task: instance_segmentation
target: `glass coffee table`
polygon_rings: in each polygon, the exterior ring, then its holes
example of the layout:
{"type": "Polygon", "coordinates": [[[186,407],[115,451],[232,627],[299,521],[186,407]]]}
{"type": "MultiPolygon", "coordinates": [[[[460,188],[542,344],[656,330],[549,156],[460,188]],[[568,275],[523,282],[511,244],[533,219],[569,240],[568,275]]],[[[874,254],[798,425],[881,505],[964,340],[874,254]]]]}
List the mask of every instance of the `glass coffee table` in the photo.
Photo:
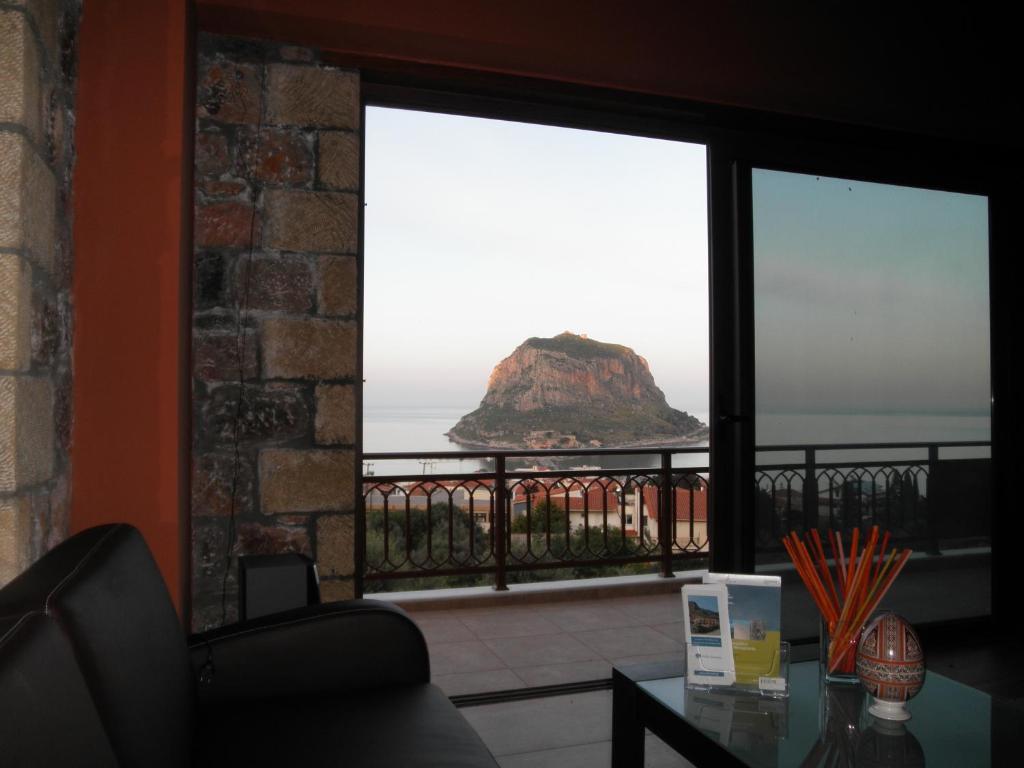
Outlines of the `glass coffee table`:
{"type": "Polygon", "coordinates": [[[880,720],[867,713],[866,695],[859,685],[820,685],[817,660],[790,664],[790,698],[772,699],[755,695],[685,689],[681,662],[623,666],[613,669],[613,768],[640,768],[644,762],[644,731],[648,729],[696,766],[741,766],[745,768],[785,768],[789,766],[927,766],[931,768],[1018,764],[1024,732],[1024,709],[930,672],[920,693],[907,705],[913,718],[903,724],[880,720]]]}

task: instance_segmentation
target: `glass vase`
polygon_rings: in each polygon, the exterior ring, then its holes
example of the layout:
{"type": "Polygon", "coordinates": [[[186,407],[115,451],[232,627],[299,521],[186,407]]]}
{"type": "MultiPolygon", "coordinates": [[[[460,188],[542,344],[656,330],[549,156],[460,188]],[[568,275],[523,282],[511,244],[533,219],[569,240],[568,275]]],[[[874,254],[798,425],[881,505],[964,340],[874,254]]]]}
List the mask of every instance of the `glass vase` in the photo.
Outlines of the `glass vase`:
{"type": "Polygon", "coordinates": [[[846,648],[838,652],[842,654],[838,666],[833,670],[829,670],[829,652],[832,639],[829,626],[823,616],[819,622],[819,669],[824,680],[828,683],[857,684],[859,680],[856,671],[856,651],[860,636],[860,631],[856,632],[846,644],[846,648]]]}

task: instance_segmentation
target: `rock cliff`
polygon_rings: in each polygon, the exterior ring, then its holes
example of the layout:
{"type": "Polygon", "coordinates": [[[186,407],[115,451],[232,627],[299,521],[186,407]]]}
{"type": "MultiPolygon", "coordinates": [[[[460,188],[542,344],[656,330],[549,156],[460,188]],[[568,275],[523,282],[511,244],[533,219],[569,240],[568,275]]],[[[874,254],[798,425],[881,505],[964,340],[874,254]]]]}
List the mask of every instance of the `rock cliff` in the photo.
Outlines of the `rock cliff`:
{"type": "Polygon", "coordinates": [[[670,407],[654,380],[646,360],[627,347],[598,341],[566,332],[552,338],[529,338],[493,369],[481,406],[463,417],[447,434],[451,440],[465,445],[504,448],[602,447],[653,446],[689,442],[706,438],[708,428],[695,417],[670,407]]]}

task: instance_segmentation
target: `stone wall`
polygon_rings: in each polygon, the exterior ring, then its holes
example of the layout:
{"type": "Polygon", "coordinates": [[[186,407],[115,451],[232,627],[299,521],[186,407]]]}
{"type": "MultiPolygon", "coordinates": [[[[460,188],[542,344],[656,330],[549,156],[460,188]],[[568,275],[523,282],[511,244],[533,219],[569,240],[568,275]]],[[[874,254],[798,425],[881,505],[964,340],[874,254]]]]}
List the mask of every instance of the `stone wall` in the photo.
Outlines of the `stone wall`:
{"type": "Polygon", "coordinates": [[[1,0],[0,5],[0,587],[67,535],[70,479],[71,380],[71,273],[72,263],[70,201],[74,122],[75,44],[81,5],[77,0],[1,0]]]}
{"type": "Polygon", "coordinates": [[[192,567],[193,628],[204,629],[237,617],[236,560],[227,555],[302,552],[317,559],[324,600],[353,596],[356,420],[355,383],[358,367],[359,94],[358,74],[319,64],[316,51],[201,34],[197,75],[193,340],[192,567]]]}

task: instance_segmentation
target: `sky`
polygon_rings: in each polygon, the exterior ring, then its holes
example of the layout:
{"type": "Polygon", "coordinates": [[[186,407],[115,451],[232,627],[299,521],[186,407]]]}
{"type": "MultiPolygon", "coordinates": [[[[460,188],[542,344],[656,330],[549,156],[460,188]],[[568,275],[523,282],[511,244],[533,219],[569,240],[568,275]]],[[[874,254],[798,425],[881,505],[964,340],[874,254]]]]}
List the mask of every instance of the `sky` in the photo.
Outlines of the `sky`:
{"type": "Polygon", "coordinates": [[[708,408],[708,323],[706,158],[704,146],[629,136],[396,109],[366,109],[365,196],[364,405],[370,409],[417,406],[474,409],[483,397],[491,370],[529,336],[550,337],[567,330],[601,341],[627,345],[647,359],[656,381],[673,407],[706,416],[708,408]]]}
{"type": "MultiPolygon", "coordinates": [[[[706,155],[701,145],[587,131],[405,110],[367,108],[366,142],[364,403],[367,409],[476,408],[493,367],[530,336],[552,336],[566,330],[630,347],[646,358],[670,406],[708,417],[708,315],[706,155]]],[[[771,420],[770,414],[988,414],[990,398],[987,199],[979,196],[755,169],[753,174],[756,400],[760,436],[821,437],[822,421],[771,420]]],[[[923,421],[861,424],[878,439],[918,439],[923,421]]],[[[829,439],[864,438],[848,420],[829,439]]],[[[965,439],[942,422],[928,438],[965,439]]]]}
{"type": "Polygon", "coordinates": [[[887,413],[984,414],[990,409],[988,238],[987,197],[755,169],[753,176],[756,396],[758,413],[887,413]]]}

